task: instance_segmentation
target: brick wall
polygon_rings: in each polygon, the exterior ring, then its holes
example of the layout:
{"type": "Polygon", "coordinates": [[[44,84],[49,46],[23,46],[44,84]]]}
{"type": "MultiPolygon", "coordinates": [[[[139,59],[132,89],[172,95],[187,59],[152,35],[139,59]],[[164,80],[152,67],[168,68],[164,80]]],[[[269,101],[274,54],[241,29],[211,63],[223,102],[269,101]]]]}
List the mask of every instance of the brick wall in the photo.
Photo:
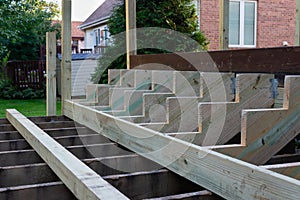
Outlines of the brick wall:
{"type": "Polygon", "coordinates": [[[296,25],[296,0],[258,0],[258,16],[257,33],[257,47],[267,47],[282,46],[282,41],[287,41],[290,45],[294,44],[296,25]]]}
{"type": "MultiPolygon", "coordinates": [[[[287,41],[290,45],[294,44],[296,25],[296,0],[259,0],[257,4],[258,13],[257,16],[257,47],[269,47],[282,46],[283,41],[287,41]]],[[[200,25],[201,30],[206,36],[210,42],[209,50],[215,50],[220,49],[219,44],[220,38],[220,0],[201,0],[200,12],[201,14],[200,18],[201,26],[200,25]]]]}
{"type": "Polygon", "coordinates": [[[219,40],[220,34],[219,35],[220,22],[219,24],[220,18],[220,4],[219,0],[201,0],[200,11],[200,28],[202,32],[203,32],[210,42],[209,49],[219,49],[219,40]]]}

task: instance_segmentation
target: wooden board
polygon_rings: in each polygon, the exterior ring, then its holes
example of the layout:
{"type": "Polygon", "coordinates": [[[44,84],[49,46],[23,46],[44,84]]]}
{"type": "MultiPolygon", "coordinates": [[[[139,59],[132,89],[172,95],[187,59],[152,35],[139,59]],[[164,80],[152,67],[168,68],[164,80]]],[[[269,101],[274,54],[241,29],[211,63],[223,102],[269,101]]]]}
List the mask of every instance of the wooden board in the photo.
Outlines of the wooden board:
{"type": "Polygon", "coordinates": [[[271,90],[272,86],[271,80],[275,77],[273,75],[265,74],[237,74],[236,79],[236,91],[235,102],[229,103],[199,103],[199,129],[202,133],[195,137],[194,143],[203,146],[208,146],[224,144],[231,139],[241,131],[241,115],[243,109],[266,108],[270,108],[274,105],[274,101],[271,90]]]}
{"type": "Polygon", "coordinates": [[[78,199],[109,199],[113,198],[126,199],[128,198],[126,197],[113,187],[104,180],[97,174],[89,168],[68,151],[64,147],[59,144],[43,131],[39,128],[32,122],[25,117],[16,110],[7,110],[7,117],[11,124],[13,124],[22,135],[28,142],[47,163],[51,168],[78,199]]]}
{"type": "Polygon", "coordinates": [[[128,122],[95,110],[71,101],[66,101],[66,113],[77,122],[84,124],[88,127],[101,134],[144,156],[152,160],[182,176],[200,185],[225,198],[230,199],[294,199],[300,197],[300,181],[287,177],[225,155],[182,141],[128,122]]]}
{"type": "Polygon", "coordinates": [[[300,162],[296,162],[298,163],[286,163],[282,164],[270,165],[260,166],[262,167],[284,175],[300,180],[300,162]]]}
{"type": "Polygon", "coordinates": [[[120,78],[121,74],[119,73],[122,72],[118,69],[109,69],[108,72],[108,84],[112,85],[116,85],[120,86],[120,78]]]}
{"type": "Polygon", "coordinates": [[[46,112],[47,116],[52,116],[56,115],[56,94],[57,96],[56,87],[56,34],[55,32],[49,33],[51,32],[47,32],[46,35],[46,72],[47,76],[46,81],[47,92],[46,99],[46,112]]]}
{"type": "MultiPolygon", "coordinates": [[[[166,105],[164,107],[167,112],[167,121],[165,125],[157,124],[157,127],[155,124],[143,125],[151,129],[165,133],[186,132],[198,132],[198,103],[212,101],[217,102],[232,101],[234,97],[231,86],[233,84],[232,79],[235,76],[231,73],[201,73],[199,78],[200,82],[198,83],[193,83],[195,78],[196,74],[189,72],[184,73],[179,75],[179,71],[176,76],[182,77],[178,79],[179,83],[178,87],[184,83],[189,85],[189,87],[185,85],[178,89],[179,94],[176,93],[174,97],[170,97],[162,101],[161,105],[166,105]],[[197,88],[199,89],[198,96],[195,95],[195,90],[197,88]],[[183,92],[183,90],[187,90],[187,93],[183,92]],[[192,96],[185,96],[189,94],[192,96]]],[[[177,85],[177,79],[175,79],[175,85],[177,85]]],[[[153,104],[157,104],[156,100],[153,104]]],[[[155,121],[158,122],[165,122],[163,121],[155,121]]]]}
{"type": "Polygon", "coordinates": [[[170,69],[170,68],[181,71],[195,71],[210,72],[214,71],[219,72],[249,73],[247,72],[256,73],[274,73],[299,74],[300,72],[299,54],[300,48],[299,46],[293,46],[289,47],[261,48],[227,50],[204,52],[180,53],[141,55],[131,56],[131,68],[139,67],[147,70],[161,68],[165,66],[171,66],[164,69],[170,69]],[[207,59],[208,55],[216,66],[216,69],[212,68],[212,62],[207,62],[207,59]]]}
{"type": "Polygon", "coordinates": [[[285,88],[283,109],[255,109],[243,110],[242,115],[242,123],[241,121],[242,129],[242,137],[241,146],[234,148],[212,147],[220,152],[251,163],[260,164],[264,164],[275,154],[298,135],[300,130],[300,76],[287,76],[285,80],[285,88]]]}

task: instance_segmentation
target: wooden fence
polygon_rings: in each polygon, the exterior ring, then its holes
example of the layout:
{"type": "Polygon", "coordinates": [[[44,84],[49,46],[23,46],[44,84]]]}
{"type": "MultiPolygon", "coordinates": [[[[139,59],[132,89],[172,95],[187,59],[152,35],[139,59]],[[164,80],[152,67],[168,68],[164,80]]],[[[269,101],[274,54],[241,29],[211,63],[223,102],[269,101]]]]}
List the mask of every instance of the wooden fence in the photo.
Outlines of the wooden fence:
{"type": "Polygon", "coordinates": [[[212,63],[216,66],[215,70],[222,72],[238,72],[265,73],[300,74],[300,47],[296,47],[287,47],[265,48],[248,49],[238,50],[212,51],[207,52],[185,53],[179,53],[143,55],[131,56],[130,60],[131,68],[154,69],[170,69],[184,71],[194,71],[198,70],[203,71],[212,71],[212,63]]]}
{"type": "Polygon", "coordinates": [[[46,61],[40,60],[38,61],[18,61],[10,62],[7,64],[6,71],[8,77],[12,82],[15,85],[20,89],[32,88],[35,89],[41,89],[44,87],[45,83],[46,61]]]}

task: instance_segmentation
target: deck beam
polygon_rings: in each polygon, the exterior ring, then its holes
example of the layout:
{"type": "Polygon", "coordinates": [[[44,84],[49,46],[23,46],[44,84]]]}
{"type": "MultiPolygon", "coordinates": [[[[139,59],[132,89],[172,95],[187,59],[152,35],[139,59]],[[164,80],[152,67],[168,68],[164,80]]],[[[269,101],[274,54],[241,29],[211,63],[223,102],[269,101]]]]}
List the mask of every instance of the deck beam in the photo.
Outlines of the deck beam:
{"type": "Polygon", "coordinates": [[[107,182],[68,151],[32,122],[24,116],[14,109],[9,109],[11,110],[7,110],[7,117],[11,124],[15,127],[42,158],[72,192],[78,199],[110,199],[114,198],[123,199],[127,199],[127,197],[125,196],[107,182]]]}
{"type": "Polygon", "coordinates": [[[137,153],[166,167],[172,171],[192,181],[225,198],[236,199],[258,199],[262,198],[269,199],[276,199],[280,198],[289,199],[294,199],[300,197],[300,181],[242,161],[186,142],[177,139],[139,126],[76,103],[67,100],[65,103],[67,116],[99,133],[137,153]]]}

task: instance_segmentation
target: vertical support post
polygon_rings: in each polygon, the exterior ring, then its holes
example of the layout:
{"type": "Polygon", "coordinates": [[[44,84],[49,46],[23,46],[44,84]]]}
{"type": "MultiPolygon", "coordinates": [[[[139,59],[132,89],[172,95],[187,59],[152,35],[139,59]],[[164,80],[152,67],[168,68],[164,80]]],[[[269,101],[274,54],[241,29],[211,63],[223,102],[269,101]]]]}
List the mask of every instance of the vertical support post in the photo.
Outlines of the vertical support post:
{"type": "Polygon", "coordinates": [[[136,55],[137,53],[136,33],[136,0],[125,0],[126,18],[126,45],[127,63],[127,69],[130,69],[130,55],[136,55]]]}
{"type": "Polygon", "coordinates": [[[300,45],[300,0],[296,0],[296,23],[295,38],[295,45],[300,45]]]}
{"type": "Polygon", "coordinates": [[[72,59],[71,38],[71,0],[62,0],[62,51],[61,72],[61,84],[62,106],[62,114],[64,115],[65,102],[63,101],[70,99],[71,99],[71,63],[72,59]]]}
{"type": "Polygon", "coordinates": [[[54,32],[47,32],[46,35],[46,71],[47,76],[46,81],[46,93],[47,91],[46,100],[46,112],[47,116],[55,116],[56,114],[56,33],[54,32]]]}
{"type": "Polygon", "coordinates": [[[219,23],[220,21],[219,31],[220,35],[219,36],[219,45],[220,49],[228,49],[229,30],[229,0],[220,0],[220,18],[219,23]]]}

